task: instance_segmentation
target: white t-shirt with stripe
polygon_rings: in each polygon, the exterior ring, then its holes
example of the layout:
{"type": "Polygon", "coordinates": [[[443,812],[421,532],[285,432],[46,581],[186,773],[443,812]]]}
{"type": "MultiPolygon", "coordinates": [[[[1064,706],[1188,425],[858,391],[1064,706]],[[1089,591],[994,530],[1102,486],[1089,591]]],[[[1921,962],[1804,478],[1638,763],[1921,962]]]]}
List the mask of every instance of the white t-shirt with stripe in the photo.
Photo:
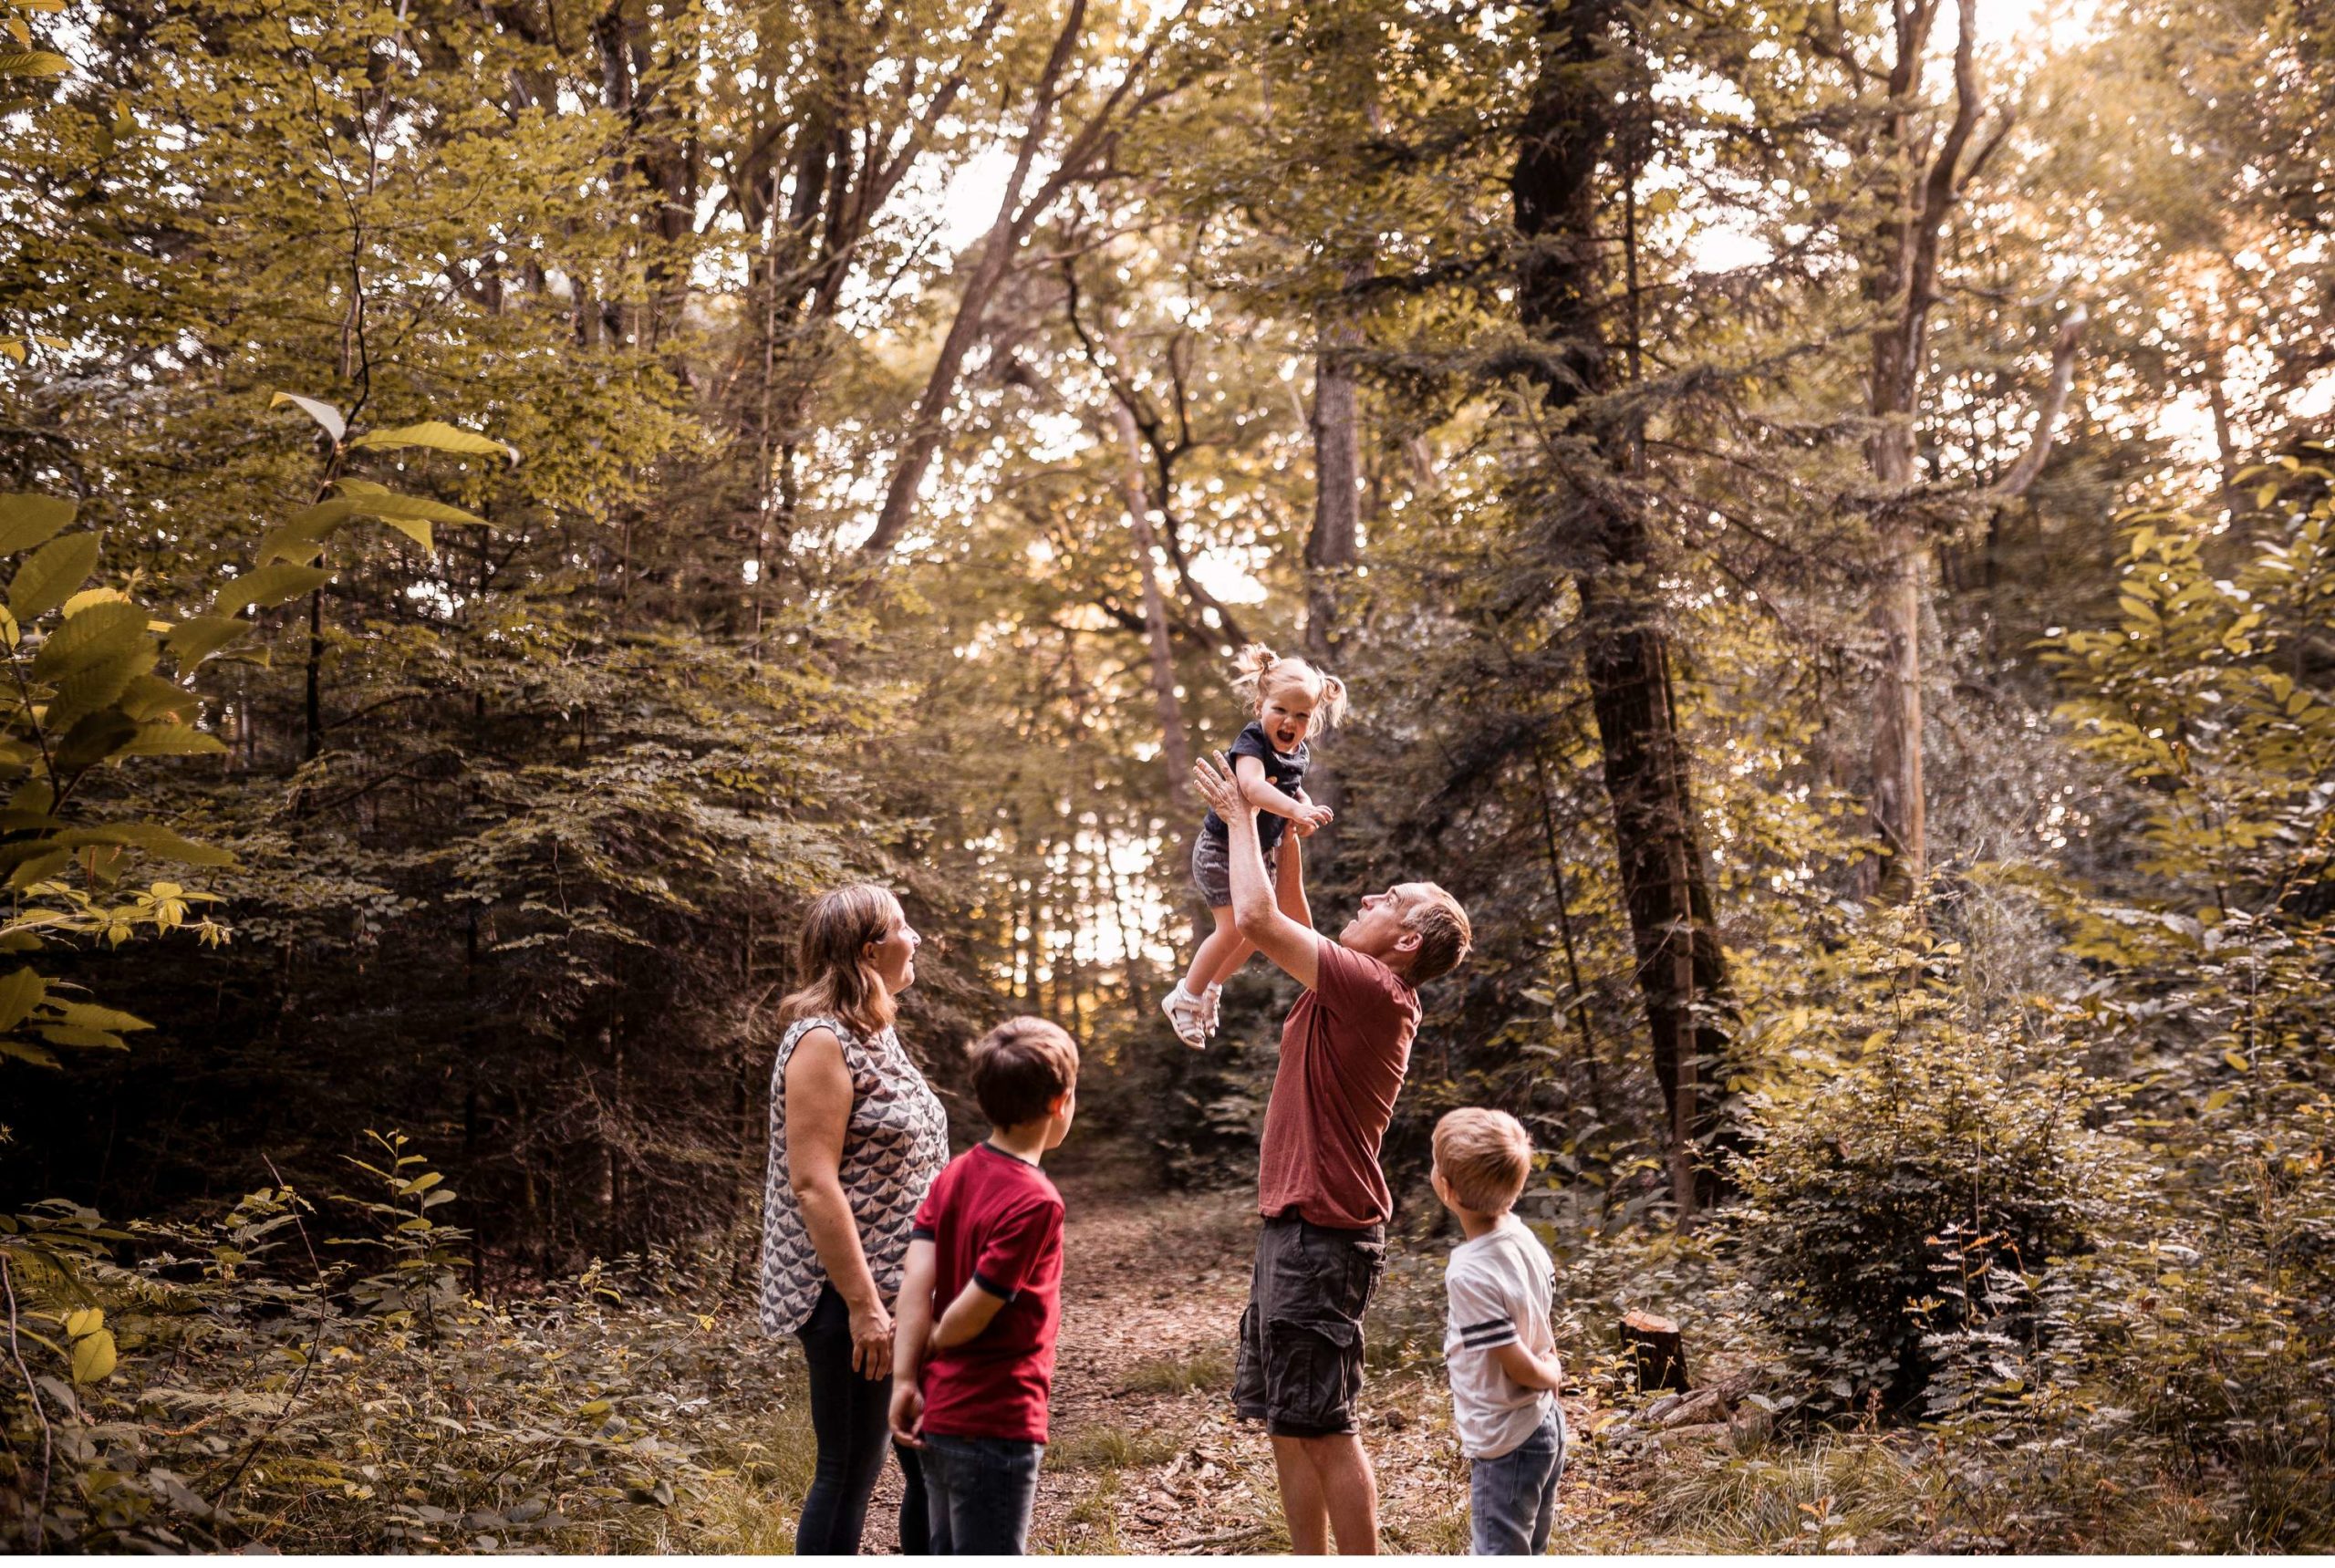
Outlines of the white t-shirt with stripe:
{"type": "Polygon", "coordinates": [[[1514,1214],[1506,1214],[1491,1231],[1454,1249],[1447,1267],[1448,1319],[1444,1350],[1455,1408],[1455,1423],[1467,1458],[1493,1459],[1512,1451],[1539,1428],[1553,1403],[1554,1394],[1520,1386],[1508,1376],[1491,1352],[1501,1345],[1518,1342],[1542,1356],[1555,1355],[1551,1316],[1554,1273],[1551,1258],[1537,1238],[1514,1214]]]}

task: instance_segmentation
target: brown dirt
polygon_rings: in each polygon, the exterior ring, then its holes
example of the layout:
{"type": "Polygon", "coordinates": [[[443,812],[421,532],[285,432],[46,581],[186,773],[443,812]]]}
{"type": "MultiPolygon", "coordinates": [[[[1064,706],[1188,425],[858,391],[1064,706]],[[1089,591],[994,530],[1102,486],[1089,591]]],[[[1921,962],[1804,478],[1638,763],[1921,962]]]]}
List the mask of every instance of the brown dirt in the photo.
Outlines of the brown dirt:
{"type": "MultiPolygon", "coordinates": [[[[1116,1189],[1081,1172],[1062,1178],[1068,1210],[1064,1314],[1047,1452],[1032,1534],[1032,1551],[1076,1553],[1252,1553],[1287,1551],[1269,1445],[1261,1431],[1235,1421],[1228,1396],[1236,1332],[1246,1293],[1256,1217],[1245,1193],[1159,1195],[1116,1189]]],[[[1363,1436],[1380,1480],[1383,1545],[1396,1552],[1465,1552],[1467,1471],[1452,1434],[1439,1358],[1441,1247],[1399,1247],[1366,1327],[1371,1347],[1363,1436]]],[[[1609,1514],[1612,1505],[1577,1454],[1562,1489],[1555,1550],[1563,1551],[1572,1530],[1609,1514]]],[[[889,1466],[867,1529],[870,1552],[896,1551],[897,1473],[889,1466]]],[[[1578,1434],[1592,1412],[1568,1399],[1568,1416],[1578,1434]]]]}

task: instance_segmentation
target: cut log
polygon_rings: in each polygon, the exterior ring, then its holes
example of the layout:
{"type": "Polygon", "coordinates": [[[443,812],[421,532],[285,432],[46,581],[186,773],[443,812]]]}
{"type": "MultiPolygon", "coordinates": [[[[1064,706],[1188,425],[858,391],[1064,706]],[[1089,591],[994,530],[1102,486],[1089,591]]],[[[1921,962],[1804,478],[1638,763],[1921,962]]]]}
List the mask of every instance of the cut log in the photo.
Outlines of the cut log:
{"type": "Polygon", "coordinates": [[[1634,1310],[1621,1319],[1620,1338],[1623,1347],[1631,1354],[1637,1390],[1642,1394],[1659,1390],[1686,1391],[1690,1388],[1680,1326],[1674,1320],[1634,1310]]]}

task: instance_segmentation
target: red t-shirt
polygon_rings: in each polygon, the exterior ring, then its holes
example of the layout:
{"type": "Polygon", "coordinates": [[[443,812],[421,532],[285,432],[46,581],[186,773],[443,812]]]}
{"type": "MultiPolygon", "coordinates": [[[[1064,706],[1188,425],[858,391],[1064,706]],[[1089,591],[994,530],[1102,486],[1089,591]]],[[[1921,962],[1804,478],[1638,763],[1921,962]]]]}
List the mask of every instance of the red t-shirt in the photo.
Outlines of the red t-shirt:
{"type": "Polygon", "coordinates": [[[1320,938],[1317,980],[1288,1014],[1264,1125],[1260,1166],[1259,1210],[1269,1217],[1293,1211],[1316,1225],[1352,1230],[1383,1222],[1391,1216],[1391,1197],[1377,1158],[1393,1112],[1421,1011],[1415,991],[1383,962],[1320,938]]]}
{"type": "Polygon", "coordinates": [[[933,1356],[921,1372],[924,1430],[949,1436],[1046,1441],[1048,1398],[1059,1324],[1064,1204],[1054,1186],[1037,1166],[983,1143],[955,1158],[937,1178],[914,1219],[913,1238],[932,1240],[936,1251],[935,1320],[970,1282],[1001,1298],[1004,1303],[987,1327],[969,1342],[933,1356]]]}

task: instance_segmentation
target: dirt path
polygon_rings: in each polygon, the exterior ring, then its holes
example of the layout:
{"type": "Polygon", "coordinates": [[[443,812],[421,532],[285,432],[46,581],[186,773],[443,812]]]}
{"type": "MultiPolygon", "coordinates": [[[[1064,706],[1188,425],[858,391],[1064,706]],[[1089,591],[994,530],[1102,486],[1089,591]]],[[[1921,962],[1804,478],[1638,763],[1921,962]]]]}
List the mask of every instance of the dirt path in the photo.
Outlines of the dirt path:
{"type": "MultiPolygon", "coordinates": [[[[1254,1553],[1287,1551],[1267,1440],[1232,1419],[1229,1397],[1235,1336],[1246,1293],[1256,1219],[1244,1193],[1163,1195],[1115,1189],[1075,1171],[1061,1177],[1067,1206],[1064,1318],[1051,1417],[1052,1431],[1032,1533],[1032,1551],[1075,1553],[1254,1553]]],[[[1384,1543],[1389,1551],[1465,1552],[1467,1472],[1449,1431],[1448,1400],[1440,1377],[1440,1255],[1398,1256],[1366,1325],[1371,1353],[1363,1436],[1379,1476],[1384,1543]]],[[[889,1466],[867,1529],[869,1551],[896,1551],[897,1475],[889,1466]]],[[[1594,1504],[1569,1471],[1563,1508],[1576,1519],[1594,1504]]]]}

